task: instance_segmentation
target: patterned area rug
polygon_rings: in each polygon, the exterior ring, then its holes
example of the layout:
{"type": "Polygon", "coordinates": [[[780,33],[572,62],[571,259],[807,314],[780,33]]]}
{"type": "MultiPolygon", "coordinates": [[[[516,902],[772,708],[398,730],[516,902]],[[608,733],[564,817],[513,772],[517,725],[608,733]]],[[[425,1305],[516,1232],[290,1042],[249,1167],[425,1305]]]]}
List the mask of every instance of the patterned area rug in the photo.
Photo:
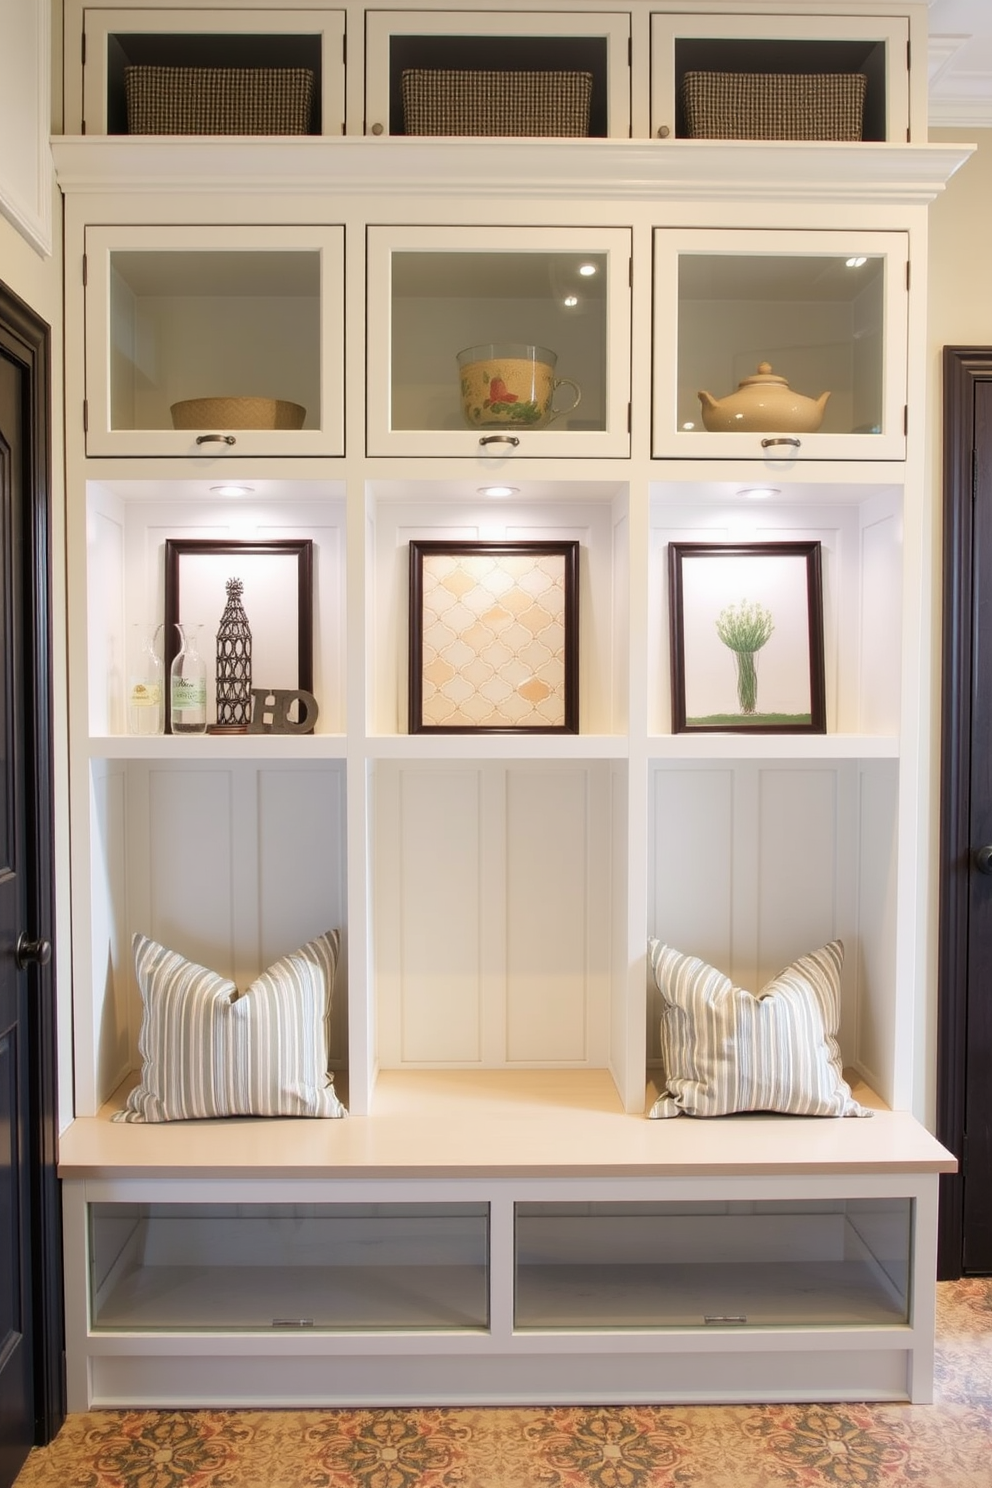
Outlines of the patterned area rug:
{"type": "Polygon", "coordinates": [[[98,1411],[72,1416],[51,1446],[32,1452],[15,1488],[821,1488],[992,1488],[992,1281],[971,1279],[938,1287],[937,1403],[933,1405],[825,1405],[713,1407],[668,1406],[469,1409],[222,1411],[98,1411]]]}

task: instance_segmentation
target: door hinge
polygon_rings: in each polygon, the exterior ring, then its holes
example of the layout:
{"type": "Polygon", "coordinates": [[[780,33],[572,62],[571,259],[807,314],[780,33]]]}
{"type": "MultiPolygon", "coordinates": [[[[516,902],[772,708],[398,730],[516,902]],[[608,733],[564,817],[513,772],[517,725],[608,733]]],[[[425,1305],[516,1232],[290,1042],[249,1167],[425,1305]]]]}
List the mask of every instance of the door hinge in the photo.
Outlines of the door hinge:
{"type": "Polygon", "coordinates": [[[628,402],[627,409],[627,431],[629,435],[632,431],[632,406],[630,402],[628,402]]]}
{"type": "Polygon", "coordinates": [[[911,40],[907,38],[906,51],[906,63],[907,71],[911,71],[911,40]]]}
{"type": "Polygon", "coordinates": [[[82,284],[85,289],[88,284],[88,257],[84,252],[82,259],[82,284]]]}
{"type": "Polygon", "coordinates": [[[971,451],[971,498],[973,503],[977,500],[978,480],[978,449],[973,447],[971,451]]]}
{"type": "Polygon", "coordinates": [[[346,66],[347,62],[347,34],[342,34],[342,61],[346,66]]]}
{"type": "Polygon", "coordinates": [[[88,433],[88,399],[83,399],[83,430],[84,434],[88,433]]]}
{"type": "Polygon", "coordinates": [[[908,404],[904,404],[904,436],[908,437],[908,404]]]}
{"type": "Polygon", "coordinates": [[[906,289],[908,293],[911,285],[911,262],[907,259],[906,268],[906,289]]]}
{"type": "Polygon", "coordinates": [[[969,1145],[967,1133],[962,1134],[961,1149],[961,1155],[959,1167],[959,1176],[963,1178],[967,1173],[969,1153],[969,1145]]]}
{"type": "Polygon", "coordinates": [[[628,37],[628,68],[632,67],[632,37],[628,37]]]}
{"type": "Polygon", "coordinates": [[[86,35],[85,31],[81,35],[81,62],[84,67],[86,63],[86,35]]]}

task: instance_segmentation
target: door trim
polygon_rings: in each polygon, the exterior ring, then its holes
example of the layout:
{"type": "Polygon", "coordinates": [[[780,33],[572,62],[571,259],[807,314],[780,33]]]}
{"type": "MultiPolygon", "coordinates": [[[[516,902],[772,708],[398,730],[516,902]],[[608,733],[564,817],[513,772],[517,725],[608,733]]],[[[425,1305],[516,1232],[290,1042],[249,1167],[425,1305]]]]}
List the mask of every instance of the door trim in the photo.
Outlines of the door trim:
{"type": "MultiPolygon", "coordinates": [[[[25,400],[24,463],[28,508],[22,528],[24,605],[29,617],[22,660],[25,671],[25,698],[33,698],[35,707],[25,710],[25,748],[30,770],[30,834],[39,848],[25,864],[28,915],[32,934],[54,942],[54,826],[52,804],[54,781],[52,712],[51,363],[50,328],[33,310],[0,281],[0,347],[22,370],[25,400]]],[[[57,1175],[58,1112],[57,1087],[56,991],[53,961],[35,969],[37,993],[29,999],[28,1039],[30,1067],[29,1164],[31,1175],[31,1225],[34,1244],[32,1297],[35,1367],[35,1441],[41,1445],[52,1439],[65,1417],[64,1311],[60,1193],[57,1175]]]]}
{"type": "Polygon", "coordinates": [[[958,1157],[958,1172],[941,1175],[938,1235],[938,1278],[946,1281],[962,1275],[964,1231],[963,1216],[968,929],[971,862],[970,791],[973,577],[973,496],[974,486],[975,382],[992,380],[992,347],[946,346],[943,350],[943,534],[942,747],[940,793],[937,1138],[958,1157]]]}

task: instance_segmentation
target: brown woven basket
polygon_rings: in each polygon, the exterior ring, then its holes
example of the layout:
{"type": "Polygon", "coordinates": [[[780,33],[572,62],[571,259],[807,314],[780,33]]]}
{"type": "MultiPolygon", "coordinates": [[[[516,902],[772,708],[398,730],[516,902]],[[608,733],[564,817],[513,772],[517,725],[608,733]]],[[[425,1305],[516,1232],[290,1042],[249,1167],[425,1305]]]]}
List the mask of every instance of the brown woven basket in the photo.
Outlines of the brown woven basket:
{"type": "Polygon", "coordinates": [[[307,134],[315,91],[315,74],[306,68],[225,68],[148,66],[127,66],[125,76],[129,134],[307,134]]]}
{"type": "Polygon", "coordinates": [[[306,416],[306,408],[293,402],[263,397],[213,397],[184,400],[170,406],[175,429],[301,429],[306,416]]]}
{"type": "Polygon", "coordinates": [[[593,74],[574,71],[509,71],[408,69],[401,74],[405,133],[420,135],[531,136],[588,136],[593,74]]]}
{"type": "Polygon", "coordinates": [[[687,72],[682,80],[681,97],[687,136],[705,138],[858,141],[862,139],[864,103],[867,83],[865,74],[771,74],[712,72],[687,72]]]}

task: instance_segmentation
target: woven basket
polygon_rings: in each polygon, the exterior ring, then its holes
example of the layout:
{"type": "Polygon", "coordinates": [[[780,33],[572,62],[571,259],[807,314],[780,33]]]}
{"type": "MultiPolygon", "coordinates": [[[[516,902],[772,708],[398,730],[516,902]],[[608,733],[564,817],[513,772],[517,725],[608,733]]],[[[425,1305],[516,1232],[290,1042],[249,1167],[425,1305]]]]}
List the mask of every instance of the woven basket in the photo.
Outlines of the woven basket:
{"type": "Polygon", "coordinates": [[[405,133],[413,135],[546,136],[588,136],[593,74],[575,71],[506,71],[405,69],[401,77],[405,133]]]}
{"type": "Polygon", "coordinates": [[[863,114],[867,80],[864,74],[766,74],[692,71],[684,75],[681,91],[686,136],[708,138],[856,141],[862,138],[863,114]]]}
{"type": "Polygon", "coordinates": [[[304,134],[308,133],[315,88],[315,74],[308,68],[235,68],[131,66],[125,68],[128,128],[130,134],[304,134]]]}
{"type": "Polygon", "coordinates": [[[262,397],[218,397],[183,400],[170,406],[174,429],[301,429],[306,415],[305,407],[292,402],[262,397]]]}

